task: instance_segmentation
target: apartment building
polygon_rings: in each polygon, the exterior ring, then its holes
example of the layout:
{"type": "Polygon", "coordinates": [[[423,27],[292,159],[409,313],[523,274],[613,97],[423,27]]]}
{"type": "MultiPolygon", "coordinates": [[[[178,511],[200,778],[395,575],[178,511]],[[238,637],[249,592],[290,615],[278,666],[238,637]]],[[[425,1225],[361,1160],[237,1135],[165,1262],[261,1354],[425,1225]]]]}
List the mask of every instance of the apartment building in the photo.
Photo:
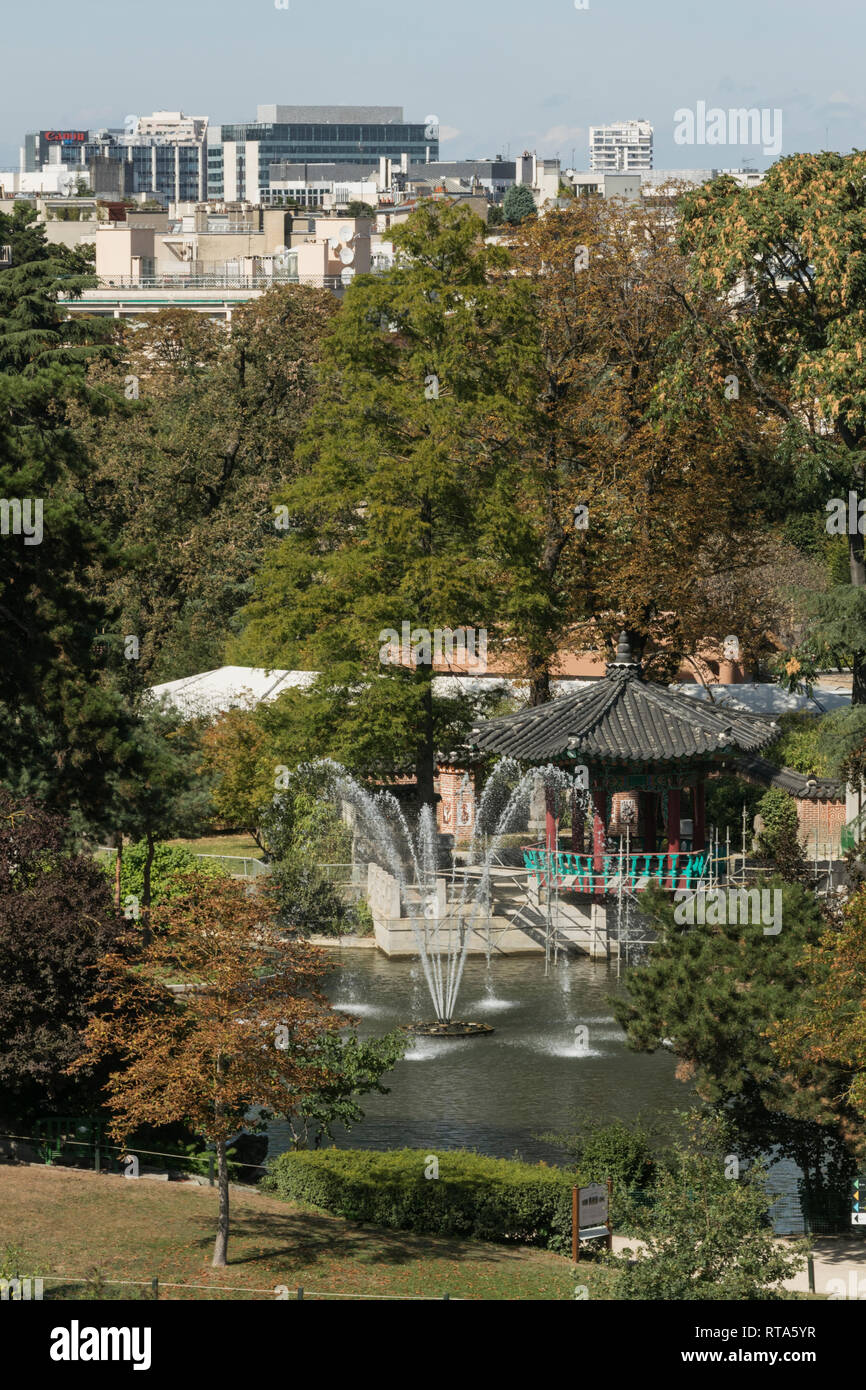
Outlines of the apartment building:
{"type": "Polygon", "coordinates": [[[647,120],[640,119],[617,122],[606,125],[590,127],[589,135],[590,155],[590,168],[591,172],[614,173],[620,172],[631,173],[648,171],[653,168],[653,127],[647,120]]]}

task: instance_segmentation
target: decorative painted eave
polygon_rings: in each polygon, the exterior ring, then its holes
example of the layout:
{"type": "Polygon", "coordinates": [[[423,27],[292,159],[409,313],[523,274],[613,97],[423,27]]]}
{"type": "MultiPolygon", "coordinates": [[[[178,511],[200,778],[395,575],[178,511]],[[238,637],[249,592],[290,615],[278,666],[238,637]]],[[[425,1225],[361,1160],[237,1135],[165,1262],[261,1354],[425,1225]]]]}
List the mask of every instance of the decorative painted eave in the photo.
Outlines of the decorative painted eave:
{"type": "Polygon", "coordinates": [[[751,752],[774,740],[779,730],[775,720],[699,702],[644,679],[641,663],[633,660],[626,634],[621,632],[615,660],[607,664],[605,677],[587,688],[545,704],[482,722],[471,730],[468,742],[480,749],[533,762],[569,760],[589,762],[680,763],[689,760],[718,761],[726,755],[751,752]]]}

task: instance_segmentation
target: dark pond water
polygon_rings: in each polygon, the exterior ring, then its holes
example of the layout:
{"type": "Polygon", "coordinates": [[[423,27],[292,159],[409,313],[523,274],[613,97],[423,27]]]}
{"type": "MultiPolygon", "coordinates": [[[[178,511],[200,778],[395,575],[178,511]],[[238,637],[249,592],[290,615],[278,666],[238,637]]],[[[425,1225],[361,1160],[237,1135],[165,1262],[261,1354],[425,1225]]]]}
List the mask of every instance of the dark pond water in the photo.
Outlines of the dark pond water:
{"type": "MultiPolygon", "coordinates": [[[[638,1115],[664,1129],[673,1110],[687,1108],[692,1091],[674,1078],[675,1059],[664,1050],[652,1055],[630,1053],[613,1016],[609,998],[619,990],[614,967],[579,958],[559,962],[545,978],[543,958],[523,958],[467,961],[457,1009],[458,1017],[492,1024],[494,1034],[466,1039],[417,1038],[389,1079],[390,1094],[363,1099],[364,1121],[349,1132],[335,1129],[334,1140],[340,1147],[390,1148],[403,1146],[436,1149],[464,1147],[495,1156],[562,1161],[562,1151],[540,1135],[570,1130],[578,1114],[605,1120],[633,1121],[638,1115]],[[588,1031],[584,1043],[574,1031],[582,1026],[588,1031]]],[[[358,1017],[361,1037],[376,1036],[404,1023],[433,1017],[420,965],[414,962],[389,960],[374,950],[345,950],[327,991],[336,1006],[358,1017]]],[[[272,1154],[289,1147],[287,1128],[275,1124],[270,1131],[272,1154]]]]}

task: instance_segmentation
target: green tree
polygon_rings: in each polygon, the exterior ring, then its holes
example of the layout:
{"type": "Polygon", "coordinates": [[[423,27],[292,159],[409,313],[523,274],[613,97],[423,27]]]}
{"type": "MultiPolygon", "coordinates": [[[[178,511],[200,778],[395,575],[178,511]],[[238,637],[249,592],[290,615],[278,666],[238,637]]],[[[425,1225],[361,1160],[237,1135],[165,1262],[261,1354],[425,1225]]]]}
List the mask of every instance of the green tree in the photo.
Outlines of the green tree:
{"type": "Polygon", "coordinates": [[[363,1119],[363,1112],[358,1102],[360,1097],[370,1094],[388,1094],[390,1089],[382,1084],[382,1077],[404,1057],[407,1044],[406,1034],[394,1032],[382,1037],[361,1041],[354,1032],[342,1036],[332,1033],[324,1035],[310,1059],[313,1081],[311,1089],[298,1087],[296,1105],[288,1105],[283,1113],[289,1124],[295,1149],[319,1148],[324,1138],[333,1138],[333,1127],[338,1124],[348,1130],[363,1119]],[[327,1075],[321,1074],[323,1064],[327,1075]]]}
{"type": "MultiPolygon", "coordinates": [[[[201,773],[200,733],[194,722],[187,721],[171,706],[146,699],[138,702],[124,761],[113,781],[111,805],[106,809],[106,819],[113,818],[119,855],[122,855],[122,835],[144,841],[146,849],[142,866],[141,900],[132,907],[137,921],[139,909],[145,940],[149,937],[152,894],[152,869],[158,840],[198,834],[210,811],[210,787],[201,773]]],[[[122,862],[119,879],[122,885],[122,862]]]]}
{"type": "Polygon", "coordinates": [[[87,366],[107,352],[105,324],[79,316],[65,318],[56,301],[60,290],[78,294],[86,279],[67,275],[65,261],[44,242],[44,229],[34,227],[31,215],[16,207],[12,215],[0,214],[0,241],[12,247],[12,267],[0,269],[0,496],[3,500],[3,534],[0,538],[0,611],[8,637],[0,680],[0,780],[22,792],[30,792],[75,815],[75,830],[96,813],[105,793],[105,778],[122,751],[124,718],[121,698],[106,678],[105,663],[94,641],[110,618],[102,595],[88,583],[95,564],[108,573],[117,560],[117,549],[94,518],[83,494],[91,464],[72,423],[78,410],[101,408],[86,382],[87,366]]]}
{"type": "MultiPolygon", "coordinates": [[[[866,209],[866,153],[856,151],[846,156],[830,153],[794,155],[776,162],[758,187],[743,189],[727,176],[686,195],[682,204],[682,245],[692,256],[696,285],[715,294],[724,311],[711,319],[693,311],[697,349],[692,360],[695,371],[704,374],[712,361],[737,378],[739,392],[753,401],[775,434],[777,463],[796,484],[802,479],[818,489],[819,505],[854,488],[863,491],[866,474],[866,366],[862,346],[866,283],[861,273],[863,216],[866,209]]],[[[849,581],[815,597],[807,650],[815,656],[853,661],[853,704],[866,703],[866,560],[862,533],[848,535],[849,581]]]]}
{"type": "Polygon", "coordinates": [[[496,567],[489,553],[479,553],[479,509],[498,505],[501,528],[509,524],[510,500],[494,498],[493,481],[505,451],[519,446],[520,399],[527,394],[522,359],[529,323],[527,288],[507,275],[508,253],[484,243],[484,224],[464,206],[425,203],[393,234],[399,263],[387,274],[354,281],[324,346],[319,395],[297,453],[303,474],[276,499],[284,508],[286,536],[261,567],[243,638],[232,648],[236,659],[261,665],[317,671],[320,679],[307,691],[284,694],[274,708],[299,761],[325,752],[356,767],[415,767],[421,800],[432,802],[435,750],[454,746],[471,710],[468,701],[434,699],[432,651],[414,637],[408,663],[397,654],[404,622],[433,641],[435,632],[486,628],[496,613],[496,567]]]}
{"type": "Polygon", "coordinates": [[[304,286],[279,286],[234,312],[231,335],[190,310],[164,310],[124,337],[123,362],[91,372],[91,385],[104,401],[102,412],[82,411],[76,423],[93,457],[85,492],[94,515],[124,543],[125,559],[121,569],[94,571],[93,584],[106,592],[119,613],[119,630],[139,639],[138,672],[143,685],[167,681],[222,665],[226,641],[251,590],[252,578],[268,548],[279,540],[270,495],[293,474],[293,447],[314,395],[319,339],[339,307],[331,293],[304,286]]]}
{"type": "Polygon", "coordinates": [[[776,1146],[801,1167],[804,1200],[814,1212],[845,1184],[851,1172],[851,1153],[845,1133],[833,1124],[830,1100],[844,1083],[844,1073],[835,1063],[815,1061],[796,1076],[781,1067],[765,1033],[770,1020],[786,1031],[809,979],[802,962],[804,947],[819,940],[822,932],[821,912],[813,895],[797,885],[770,880],[761,887],[781,893],[782,931],[766,936],[761,925],[741,925],[726,908],[724,923],[702,925],[676,922],[676,907],[660,893],[647,894],[645,909],[658,937],[646,962],[628,972],[626,997],[612,1000],[613,1010],[635,1051],[656,1051],[665,1039],[678,1058],[677,1077],[693,1086],[702,1100],[728,1115],[737,1124],[739,1153],[756,1157],[776,1146]]]}
{"type": "Polygon", "coordinates": [[[782,1285],[806,1265],[805,1249],[783,1247],[774,1238],[769,1218],[774,1198],[765,1189],[763,1167],[756,1163],[737,1174],[730,1150],[735,1141],[719,1116],[691,1116],[688,1137],[671,1152],[669,1164],[659,1170],[651,1194],[651,1203],[636,1220],[635,1232],[642,1243],[609,1261],[617,1276],[612,1292],[619,1299],[695,1301],[703,1300],[762,1301],[787,1297],[782,1285]]]}
{"type": "Polygon", "coordinates": [[[525,185],[513,185],[506,190],[503,200],[502,209],[504,221],[512,225],[518,225],[535,214],[536,210],[534,198],[529,187],[525,185]]]}
{"type": "Polygon", "coordinates": [[[802,955],[806,986],[799,994],[793,1019],[770,1020],[767,1031],[774,1054],[796,1076],[809,1076],[815,1068],[834,1064],[845,1078],[844,1083],[826,1095],[826,1113],[840,1125],[861,1160],[866,1150],[863,1125],[866,1118],[866,1011],[864,1007],[864,981],[866,977],[866,889],[861,887],[846,903],[839,922],[832,923],[817,942],[808,944],[802,955]]]}

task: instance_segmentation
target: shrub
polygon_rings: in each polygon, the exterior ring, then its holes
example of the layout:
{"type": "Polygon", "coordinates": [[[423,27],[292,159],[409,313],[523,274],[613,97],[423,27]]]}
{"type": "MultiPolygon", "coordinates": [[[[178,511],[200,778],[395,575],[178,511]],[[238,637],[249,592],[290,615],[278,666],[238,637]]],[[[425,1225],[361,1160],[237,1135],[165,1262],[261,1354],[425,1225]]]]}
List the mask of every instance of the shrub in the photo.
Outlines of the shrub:
{"type": "Polygon", "coordinates": [[[280,926],[306,936],[313,934],[334,935],[354,933],[360,919],[357,909],[346,901],[338,887],[331,882],[316,862],[298,851],[292,850],[274,865],[266,888],[276,909],[276,920],[280,926]]]}
{"type": "MultiPolygon", "coordinates": [[[[197,873],[205,877],[227,876],[227,871],[220,865],[198,857],[185,846],[156,842],[151,872],[151,902],[154,906],[182,891],[181,877],[186,874],[197,873]]],[[[121,903],[131,894],[140,899],[143,894],[144,868],[147,852],[146,840],[124,848],[121,866],[121,903]]],[[[105,866],[110,878],[114,878],[115,862],[113,856],[105,866]]]]}
{"type": "Polygon", "coordinates": [[[284,1153],[274,1160],[265,1185],[283,1199],[306,1203],[346,1218],[383,1227],[442,1236],[538,1246],[563,1253],[571,1249],[572,1177],[563,1169],[489,1157],[459,1150],[438,1154],[438,1178],[427,1177],[434,1154],[409,1149],[386,1151],[330,1149],[284,1153]]]}
{"type": "Polygon", "coordinates": [[[574,1180],[581,1185],[602,1182],[612,1178],[615,1193],[634,1188],[645,1189],[652,1180],[657,1167],[650,1135],[638,1119],[631,1127],[619,1120],[608,1122],[589,1120],[577,1134],[546,1136],[563,1146],[574,1164],[574,1180]]]}
{"type": "Polygon", "coordinates": [[[763,821],[763,827],[759,836],[759,846],[763,853],[773,856],[781,843],[788,843],[792,834],[796,838],[798,823],[796,804],[792,797],[780,788],[771,787],[761,798],[756,809],[763,821]]]}

